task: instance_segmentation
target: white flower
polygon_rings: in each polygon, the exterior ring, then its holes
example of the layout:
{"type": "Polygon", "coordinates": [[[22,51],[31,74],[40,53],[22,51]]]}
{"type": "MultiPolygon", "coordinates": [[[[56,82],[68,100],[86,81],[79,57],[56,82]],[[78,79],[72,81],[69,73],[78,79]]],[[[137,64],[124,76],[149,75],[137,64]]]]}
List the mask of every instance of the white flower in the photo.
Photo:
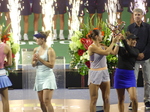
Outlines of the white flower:
{"type": "Polygon", "coordinates": [[[85,60],[89,60],[89,58],[88,51],[87,51],[83,53],[83,59],[85,60]]]}
{"type": "Polygon", "coordinates": [[[89,61],[89,58],[88,51],[84,52],[82,56],[81,55],[80,59],[84,64],[88,59],[89,61]]]}
{"type": "Polygon", "coordinates": [[[82,46],[82,44],[80,40],[77,40],[76,44],[78,48],[81,48],[82,46]]]}
{"type": "Polygon", "coordinates": [[[82,32],[78,31],[75,31],[75,36],[78,37],[79,40],[83,35],[82,32]]]}
{"type": "Polygon", "coordinates": [[[77,41],[79,37],[74,35],[74,36],[71,37],[72,42],[76,42],[77,41]]]}
{"type": "Polygon", "coordinates": [[[69,46],[71,50],[72,51],[77,52],[78,50],[78,48],[75,42],[71,42],[69,45],[69,46]]]}

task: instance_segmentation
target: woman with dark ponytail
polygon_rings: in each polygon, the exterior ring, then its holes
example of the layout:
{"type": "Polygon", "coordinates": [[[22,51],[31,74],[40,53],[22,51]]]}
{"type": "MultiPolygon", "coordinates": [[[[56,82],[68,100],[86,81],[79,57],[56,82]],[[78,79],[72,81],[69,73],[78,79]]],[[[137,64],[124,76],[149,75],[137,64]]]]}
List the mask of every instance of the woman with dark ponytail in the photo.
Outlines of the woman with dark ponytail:
{"type": "Polygon", "coordinates": [[[48,47],[47,43],[46,45],[46,40],[50,32],[48,31],[46,32],[41,32],[37,34],[33,35],[37,38],[36,41],[39,46],[40,44],[40,46],[34,49],[33,57],[32,62],[32,66],[35,67],[36,67],[36,76],[35,81],[34,90],[37,91],[39,99],[42,112],[54,112],[54,110],[51,101],[54,89],[57,89],[56,81],[55,76],[53,72],[53,68],[55,63],[55,57],[56,59],[55,52],[53,49],[54,48],[48,47]]]}
{"type": "Polygon", "coordinates": [[[104,104],[104,112],[109,112],[110,108],[109,100],[110,88],[110,80],[107,65],[106,59],[106,55],[113,54],[117,54],[119,48],[117,45],[113,50],[114,45],[118,43],[116,42],[119,42],[119,35],[116,37],[112,39],[112,42],[109,47],[106,46],[100,43],[101,41],[102,43],[103,35],[102,37],[102,32],[96,29],[97,30],[93,30],[91,34],[89,36],[93,41],[93,43],[89,46],[88,50],[90,58],[90,64],[89,77],[88,82],[90,94],[91,101],[90,102],[90,112],[96,112],[96,104],[98,96],[98,89],[101,89],[102,93],[102,96],[104,104]]]}

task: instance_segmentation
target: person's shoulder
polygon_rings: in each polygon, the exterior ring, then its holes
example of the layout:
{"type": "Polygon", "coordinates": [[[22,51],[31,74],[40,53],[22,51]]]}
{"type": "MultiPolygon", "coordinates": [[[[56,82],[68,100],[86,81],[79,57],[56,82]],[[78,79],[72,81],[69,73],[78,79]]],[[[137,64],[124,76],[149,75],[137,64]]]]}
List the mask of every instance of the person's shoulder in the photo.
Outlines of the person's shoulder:
{"type": "Polygon", "coordinates": [[[48,50],[50,53],[51,51],[54,52],[54,49],[51,47],[49,47],[48,50]]]}
{"type": "Polygon", "coordinates": [[[88,48],[88,49],[92,49],[96,47],[96,45],[95,44],[91,44],[88,48]]]}
{"type": "Polygon", "coordinates": [[[38,49],[38,47],[35,47],[33,51],[34,52],[36,52],[38,49]]]}
{"type": "Polygon", "coordinates": [[[136,24],[135,23],[131,23],[133,24],[128,25],[128,27],[132,27],[136,24]]]}
{"type": "Polygon", "coordinates": [[[51,47],[49,47],[48,50],[48,54],[51,55],[56,55],[56,54],[53,48],[51,47]]]}
{"type": "Polygon", "coordinates": [[[146,26],[150,27],[150,24],[149,24],[145,22],[141,23],[145,26],[146,26]]]}
{"type": "Polygon", "coordinates": [[[10,49],[12,48],[7,44],[3,43],[4,47],[9,50],[10,49]]]}
{"type": "Polygon", "coordinates": [[[34,50],[37,50],[38,48],[39,47],[35,47],[34,50]]]}

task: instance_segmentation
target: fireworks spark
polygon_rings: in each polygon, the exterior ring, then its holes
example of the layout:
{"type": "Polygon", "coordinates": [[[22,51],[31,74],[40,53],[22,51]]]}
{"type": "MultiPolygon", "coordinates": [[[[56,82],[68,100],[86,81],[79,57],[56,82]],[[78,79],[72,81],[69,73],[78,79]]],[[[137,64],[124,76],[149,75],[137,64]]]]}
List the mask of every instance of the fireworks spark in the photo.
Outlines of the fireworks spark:
{"type": "MultiPolygon", "coordinates": [[[[20,10],[18,9],[21,9],[21,5],[19,1],[20,0],[8,0],[8,3],[10,4],[7,5],[10,11],[10,18],[12,22],[11,21],[11,25],[14,41],[14,42],[19,44],[19,41],[21,37],[20,33],[21,31],[20,23],[21,19],[20,10]]],[[[16,69],[18,69],[18,61],[20,56],[18,52],[15,57],[16,69]]]]}
{"type": "Polygon", "coordinates": [[[139,8],[143,10],[144,14],[146,14],[146,10],[147,4],[146,0],[134,0],[134,5],[132,2],[130,3],[131,5],[130,9],[132,13],[135,8],[139,8]]]}
{"type": "MultiPolygon", "coordinates": [[[[54,10],[53,5],[54,1],[52,0],[41,0],[42,10],[42,14],[44,14],[44,16],[43,20],[45,28],[41,28],[45,31],[49,31],[47,30],[52,31],[53,26],[53,22],[54,10]]],[[[52,43],[53,45],[52,33],[53,32],[51,32],[47,39],[47,45],[51,46],[52,43]]]]}
{"type": "Polygon", "coordinates": [[[21,9],[21,3],[20,5],[19,0],[8,0],[9,2],[8,7],[10,11],[10,16],[12,23],[11,21],[11,25],[13,36],[14,38],[15,36],[15,42],[18,43],[19,43],[20,33],[21,29],[20,24],[21,19],[20,10],[18,9],[21,9]]]}
{"type": "MultiPolygon", "coordinates": [[[[146,0],[134,0],[134,3],[131,2],[130,5],[130,10],[132,13],[135,8],[139,8],[143,10],[144,16],[147,12],[147,4],[146,0]]],[[[148,17],[147,22],[149,22],[149,18],[148,17]]],[[[141,19],[144,20],[144,17],[141,19]]]]}
{"type": "Polygon", "coordinates": [[[74,31],[79,30],[80,26],[80,21],[78,17],[79,13],[79,9],[81,2],[80,4],[80,0],[70,0],[69,2],[70,6],[72,3],[72,8],[70,13],[69,14],[69,18],[71,18],[71,21],[68,21],[68,25],[71,26],[71,30],[74,31]]]}
{"type": "MultiPolygon", "coordinates": [[[[108,15],[108,20],[110,24],[115,25],[117,21],[117,18],[121,18],[119,17],[121,16],[117,15],[117,4],[119,9],[120,6],[118,0],[108,0],[108,2],[109,3],[105,4],[107,12],[108,12],[109,16],[108,15]]],[[[107,21],[107,20],[106,19],[106,21],[107,21]]]]}

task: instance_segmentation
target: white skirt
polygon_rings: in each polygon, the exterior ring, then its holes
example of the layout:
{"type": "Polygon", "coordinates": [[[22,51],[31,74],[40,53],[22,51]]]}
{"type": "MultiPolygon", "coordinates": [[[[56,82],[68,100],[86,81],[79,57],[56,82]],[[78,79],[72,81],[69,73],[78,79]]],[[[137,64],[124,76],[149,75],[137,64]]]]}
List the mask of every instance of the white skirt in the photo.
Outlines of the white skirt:
{"type": "Polygon", "coordinates": [[[91,82],[92,83],[98,85],[99,85],[103,82],[105,82],[110,81],[110,77],[109,74],[108,69],[104,70],[98,70],[100,71],[89,70],[89,74],[87,75],[89,75],[88,80],[88,84],[89,86],[91,82]]]}

